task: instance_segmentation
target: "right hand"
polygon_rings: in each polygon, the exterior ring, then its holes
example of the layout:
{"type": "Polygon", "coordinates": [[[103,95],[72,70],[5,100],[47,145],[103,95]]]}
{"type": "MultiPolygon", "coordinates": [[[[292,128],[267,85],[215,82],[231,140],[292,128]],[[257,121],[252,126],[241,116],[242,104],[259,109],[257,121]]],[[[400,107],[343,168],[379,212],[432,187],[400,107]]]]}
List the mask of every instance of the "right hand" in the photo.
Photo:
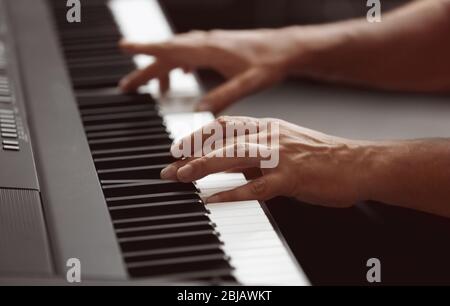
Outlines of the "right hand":
{"type": "Polygon", "coordinates": [[[218,30],[207,32],[197,31],[179,35],[166,42],[154,44],[141,44],[122,41],[120,45],[125,52],[132,54],[145,54],[157,57],[156,61],[146,69],[133,71],[121,81],[120,88],[126,92],[135,90],[152,79],[158,79],[160,83],[160,88],[163,93],[170,88],[169,73],[176,68],[182,68],[186,73],[199,68],[207,68],[217,71],[229,81],[206,94],[197,106],[197,110],[218,113],[234,102],[254,92],[264,89],[281,81],[287,74],[288,68],[298,53],[297,46],[284,35],[287,31],[279,30],[224,31],[218,30]]]}

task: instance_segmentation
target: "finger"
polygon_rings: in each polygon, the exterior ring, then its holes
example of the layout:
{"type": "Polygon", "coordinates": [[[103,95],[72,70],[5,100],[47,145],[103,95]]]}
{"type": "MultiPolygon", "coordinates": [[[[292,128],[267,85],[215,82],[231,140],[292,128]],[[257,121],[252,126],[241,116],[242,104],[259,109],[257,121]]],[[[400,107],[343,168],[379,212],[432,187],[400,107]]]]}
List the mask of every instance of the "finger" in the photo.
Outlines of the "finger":
{"type": "Polygon", "coordinates": [[[208,204],[217,203],[232,202],[243,201],[256,200],[265,201],[271,199],[275,197],[283,194],[283,185],[285,184],[281,175],[273,173],[259,178],[233,190],[219,193],[208,198],[207,201],[208,204]]]}
{"type": "Polygon", "coordinates": [[[209,93],[204,97],[197,107],[197,111],[210,111],[214,113],[217,113],[223,110],[228,106],[238,100],[248,95],[266,87],[270,84],[270,78],[260,69],[251,69],[233,78],[223,85],[220,86],[209,93]]]}
{"type": "Polygon", "coordinates": [[[151,80],[151,79],[158,78],[162,76],[166,75],[175,67],[165,64],[160,61],[156,61],[156,62],[152,64],[146,68],[142,70],[137,70],[124,77],[120,82],[119,85],[122,90],[126,92],[134,91],[140,86],[145,84],[151,80]]]}
{"type": "Polygon", "coordinates": [[[145,54],[155,56],[157,57],[167,55],[171,53],[176,49],[177,45],[173,46],[169,42],[157,43],[140,43],[130,42],[123,40],[118,43],[120,47],[125,53],[134,54],[145,54]]]}
{"type": "Polygon", "coordinates": [[[192,182],[203,178],[209,175],[216,173],[224,172],[231,169],[240,168],[250,168],[259,167],[261,159],[258,155],[258,149],[256,144],[237,144],[232,146],[226,147],[215,151],[208,154],[203,157],[191,160],[180,167],[177,172],[177,177],[180,182],[192,182]],[[249,152],[251,146],[256,146],[255,151],[257,153],[250,156],[249,152]]]}
{"type": "Polygon", "coordinates": [[[159,78],[159,85],[160,93],[163,95],[167,94],[170,88],[170,77],[169,75],[165,75],[160,77],[159,78]]]}
{"type": "Polygon", "coordinates": [[[162,170],[160,175],[161,179],[166,180],[170,180],[174,181],[178,180],[177,175],[178,169],[179,169],[185,165],[193,160],[193,158],[189,158],[181,160],[180,160],[173,163],[162,170]]]}
{"type": "Polygon", "coordinates": [[[205,36],[194,33],[189,33],[175,36],[171,40],[160,43],[137,43],[122,41],[119,44],[123,52],[131,54],[144,54],[154,56],[158,58],[162,58],[165,60],[177,63],[181,66],[187,66],[193,69],[202,66],[207,65],[207,61],[208,57],[204,54],[209,52],[205,45],[205,36]]]}
{"type": "Polygon", "coordinates": [[[193,156],[198,152],[202,150],[206,141],[214,143],[214,145],[219,145],[213,149],[218,149],[224,146],[225,142],[220,147],[220,140],[225,140],[229,137],[251,135],[258,134],[262,125],[259,119],[248,117],[233,117],[223,116],[204,126],[193,133],[185,137],[178,141],[172,146],[171,151],[173,156],[180,158],[180,153],[186,156],[184,157],[193,156]],[[227,127],[233,127],[232,135],[227,135],[227,127]],[[191,146],[185,149],[185,145],[191,146]]]}

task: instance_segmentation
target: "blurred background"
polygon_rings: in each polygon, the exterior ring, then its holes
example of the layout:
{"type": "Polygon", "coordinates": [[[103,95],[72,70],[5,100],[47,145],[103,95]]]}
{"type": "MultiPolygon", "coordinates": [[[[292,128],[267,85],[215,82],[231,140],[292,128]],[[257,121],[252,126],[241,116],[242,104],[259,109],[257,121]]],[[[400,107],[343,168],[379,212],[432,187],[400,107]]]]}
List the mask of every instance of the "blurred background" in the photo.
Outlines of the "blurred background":
{"type": "MultiPolygon", "coordinates": [[[[361,273],[368,258],[375,257],[381,259],[383,284],[450,284],[450,250],[447,246],[450,239],[450,223],[447,219],[375,203],[364,203],[349,210],[334,210],[311,206],[286,198],[278,198],[267,203],[269,209],[301,265],[314,284],[349,284],[366,285],[365,273],[361,273]]],[[[338,136],[362,139],[392,139],[434,137],[450,137],[450,105],[448,96],[427,95],[387,92],[314,83],[304,80],[288,80],[282,84],[242,100],[224,112],[228,115],[244,115],[256,117],[275,117],[338,136]]],[[[367,15],[366,0],[159,0],[177,33],[193,30],[228,29],[248,29],[266,27],[280,27],[297,24],[317,24],[367,15]]],[[[206,90],[213,87],[223,80],[209,72],[200,72],[200,78],[206,90]]],[[[385,12],[408,2],[404,0],[381,0],[382,8],[385,12]]]]}
{"type": "MultiPolygon", "coordinates": [[[[317,0],[311,1],[303,0],[192,0],[159,0],[171,18],[177,32],[184,32],[193,29],[205,30],[217,28],[228,29],[235,29],[269,27],[279,27],[296,24],[307,24],[328,22],[343,19],[365,16],[367,12],[366,0],[317,0]]],[[[381,8],[386,11],[407,2],[407,0],[384,0],[381,8]]]]}

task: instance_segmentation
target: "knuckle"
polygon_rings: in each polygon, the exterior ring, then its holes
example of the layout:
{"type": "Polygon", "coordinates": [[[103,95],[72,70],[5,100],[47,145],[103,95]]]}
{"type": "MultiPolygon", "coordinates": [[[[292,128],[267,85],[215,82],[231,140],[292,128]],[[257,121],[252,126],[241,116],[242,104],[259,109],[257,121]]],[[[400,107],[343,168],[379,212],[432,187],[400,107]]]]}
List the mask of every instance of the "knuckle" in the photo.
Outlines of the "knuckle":
{"type": "Polygon", "coordinates": [[[208,166],[210,161],[210,158],[205,156],[206,157],[203,157],[194,161],[194,165],[193,165],[197,172],[199,172],[203,173],[207,171],[208,170],[208,166]]]}
{"type": "Polygon", "coordinates": [[[250,190],[252,194],[257,195],[265,194],[265,193],[267,190],[267,183],[265,179],[264,178],[261,178],[257,179],[250,184],[250,190]]]}
{"type": "Polygon", "coordinates": [[[217,123],[223,127],[227,127],[225,126],[231,122],[231,117],[227,116],[220,116],[217,120],[216,119],[217,123]]]}

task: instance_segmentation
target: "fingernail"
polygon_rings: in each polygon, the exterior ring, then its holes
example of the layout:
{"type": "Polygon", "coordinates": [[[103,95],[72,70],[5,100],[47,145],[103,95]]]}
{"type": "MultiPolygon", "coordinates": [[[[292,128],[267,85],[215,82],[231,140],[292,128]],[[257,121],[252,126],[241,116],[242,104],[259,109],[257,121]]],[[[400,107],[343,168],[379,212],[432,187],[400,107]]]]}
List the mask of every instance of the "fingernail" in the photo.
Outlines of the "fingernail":
{"type": "Polygon", "coordinates": [[[162,170],[160,175],[162,180],[176,179],[177,173],[177,168],[173,166],[168,166],[162,170]]]}
{"type": "Polygon", "coordinates": [[[172,145],[170,149],[171,155],[176,158],[180,158],[184,157],[181,155],[180,157],[181,144],[183,144],[179,141],[172,145]]]}
{"type": "Polygon", "coordinates": [[[210,197],[206,200],[207,204],[220,203],[220,201],[221,201],[219,196],[215,195],[216,196],[212,196],[210,197]]]}
{"type": "Polygon", "coordinates": [[[191,181],[194,173],[194,168],[190,165],[189,164],[179,169],[177,174],[179,179],[182,181],[191,181]]]}

